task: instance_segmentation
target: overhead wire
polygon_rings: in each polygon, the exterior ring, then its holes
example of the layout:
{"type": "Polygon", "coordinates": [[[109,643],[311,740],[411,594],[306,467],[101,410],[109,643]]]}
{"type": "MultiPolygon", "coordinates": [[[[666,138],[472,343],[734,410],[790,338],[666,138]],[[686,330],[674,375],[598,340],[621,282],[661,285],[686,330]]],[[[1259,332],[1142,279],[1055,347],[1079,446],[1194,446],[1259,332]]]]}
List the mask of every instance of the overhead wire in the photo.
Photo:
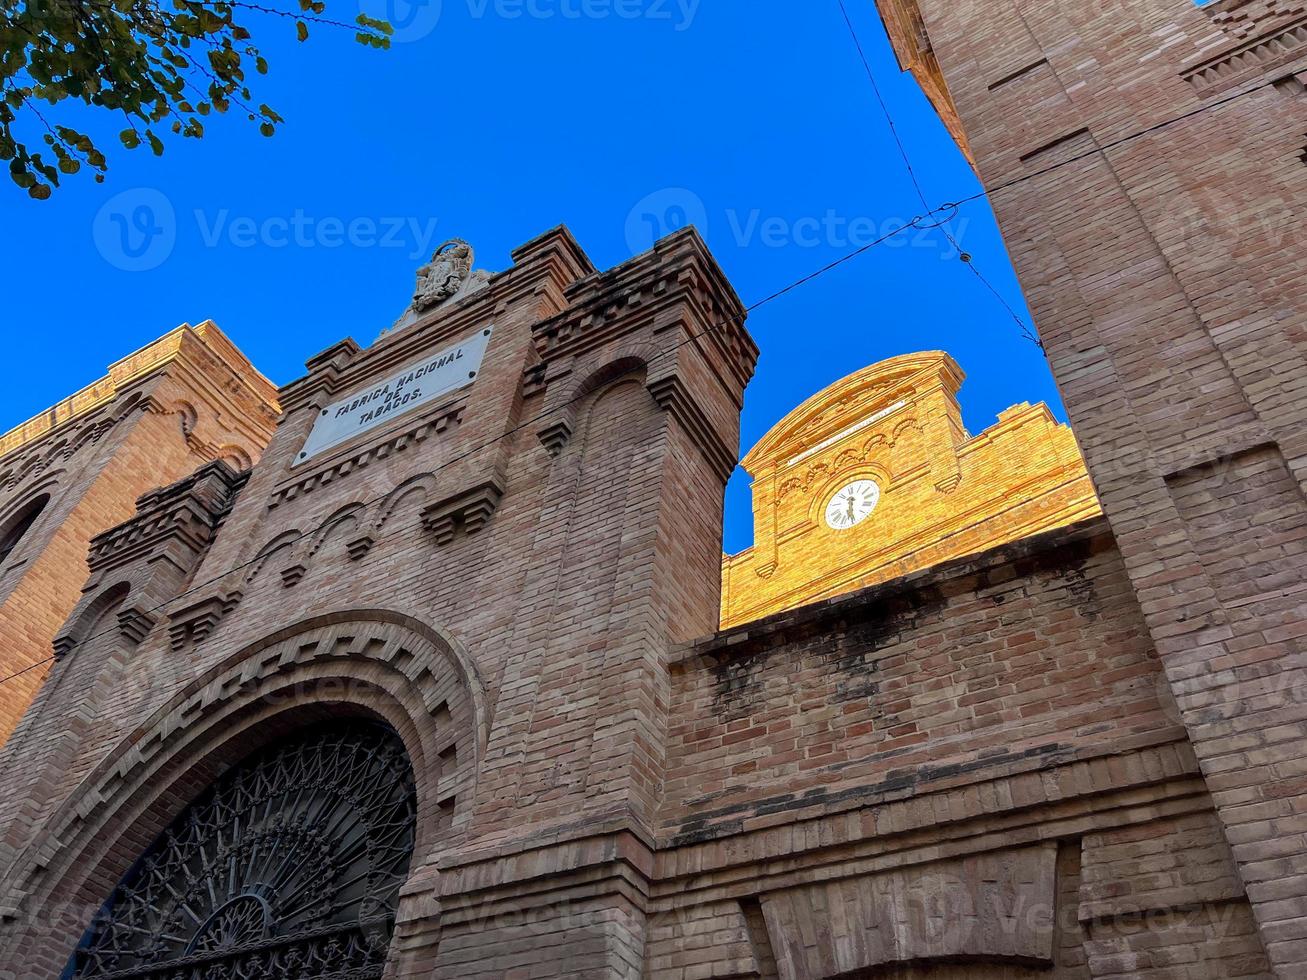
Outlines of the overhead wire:
{"type": "MultiPolygon", "coordinates": [[[[915,218],[873,241],[858,247],[814,271],[790,283],[745,309],[746,315],[840,266],[909,229],[943,227],[947,219],[935,224],[927,223],[933,218],[956,215],[961,207],[1034,181],[1093,157],[1105,156],[1107,152],[1207,113],[1217,110],[1275,85],[1274,79],[1243,87],[1236,92],[1069,157],[1027,174],[1008,179],[974,193],[926,210],[915,218]]],[[[541,413],[532,419],[442,464],[430,472],[436,472],[517,433],[550,414],[575,404],[575,399],[541,413]]],[[[265,556],[257,555],[248,561],[232,567],[188,589],[177,596],[148,610],[156,612],[253,564],[265,556]]],[[[652,355],[651,360],[670,353],[741,317],[736,316],[720,322],[666,350],[652,355]]],[[[51,656],[34,662],[0,679],[0,686],[58,658],[51,656]]],[[[998,292],[975,268],[974,259],[970,264],[983,283],[1006,305],[1019,324],[1025,325],[998,292]]],[[[327,527],[330,520],[301,533],[293,541],[298,541],[327,527]]],[[[82,639],[83,644],[113,632],[112,628],[82,639]]],[[[419,526],[420,522],[398,529],[407,531],[419,526]]],[[[365,506],[384,498],[378,497],[362,502],[365,506]]],[[[920,193],[921,188],[913,171],[913,181],[920,193]]],[[[847,9],[841,0],[840,5],[847,19],[847,9]]],[[[1030,339],[1039,344],[1039,339],[1031,334],[1030,339]]]]}

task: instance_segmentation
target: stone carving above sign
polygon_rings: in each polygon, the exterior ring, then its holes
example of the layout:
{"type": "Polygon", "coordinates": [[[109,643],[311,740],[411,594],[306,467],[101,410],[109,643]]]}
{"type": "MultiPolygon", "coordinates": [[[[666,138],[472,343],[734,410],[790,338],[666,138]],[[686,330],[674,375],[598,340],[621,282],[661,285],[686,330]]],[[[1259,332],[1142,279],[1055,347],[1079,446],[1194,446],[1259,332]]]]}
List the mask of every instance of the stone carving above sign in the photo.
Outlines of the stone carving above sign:
{"type": "Polygon", "coordinates": [[[487,327],[461,342],[411,364],[395,374],[328,406],[322,410],[294,465],[301,465],[318,454],[392,419],[417,409],[472,383],[478,374],[493,328],[487,327]]]}
{"type": "Polygon", "coordinates": [[[470,244],[460,239],[452,239],[437,247],[429,262],[417,269],[417,281],[411,303],[402,316],[382,335],[415,322],[420,316],[448,301],[470,295],[486,286],[491,276],[486,270],[473,270],[474,253],[470,244]]]}

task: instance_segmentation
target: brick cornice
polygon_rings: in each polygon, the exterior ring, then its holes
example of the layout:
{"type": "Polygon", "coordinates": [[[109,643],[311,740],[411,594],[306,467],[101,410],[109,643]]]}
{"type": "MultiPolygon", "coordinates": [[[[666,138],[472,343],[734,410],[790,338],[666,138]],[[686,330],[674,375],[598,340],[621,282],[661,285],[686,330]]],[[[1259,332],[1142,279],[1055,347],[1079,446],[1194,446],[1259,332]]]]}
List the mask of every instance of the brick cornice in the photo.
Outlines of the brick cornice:
{"type": "Polygon", "coordinates": [[[1056,568],[1115,547],[1115,541],[1105,518],[1097,517],[1068,526],[1014,541],[978,554],[948,562],[877,585],[747,623],[675,649],[671,655],[672,670],[697,669],[764,650],[791,639],[822,631],[837,623],[845,623],[882,615],[887,607],[911,607],[974,591],[990,576],[1011,565],[1021,575],[1037,568],[1056,568]]]}
{"type": "Polygon", "coordinates": [[[138,498],[136,515],[131,519],[98,535],[91,540],[89,564],[94,576],[134,563],[162,550],[175,540],[196,556],[206,549],[218,525],[230,510],[238,493],[248,479],[248,473],[237,473],[220,460],[200,468],[189,476],[166,487],[151,491],[138,498]]]}

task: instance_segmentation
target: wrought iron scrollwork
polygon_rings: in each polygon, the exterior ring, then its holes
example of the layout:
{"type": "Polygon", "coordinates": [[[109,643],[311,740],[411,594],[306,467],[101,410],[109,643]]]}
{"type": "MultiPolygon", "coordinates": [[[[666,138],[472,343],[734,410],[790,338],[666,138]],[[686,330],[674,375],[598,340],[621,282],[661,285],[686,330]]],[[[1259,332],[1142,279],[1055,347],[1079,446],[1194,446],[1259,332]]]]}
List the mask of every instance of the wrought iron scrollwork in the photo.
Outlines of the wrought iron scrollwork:
{"type": "Polygon", "coordinates": [[[231,770],[184,812],[133,867],[103,907],[70,965],[70,977],[100,980],[367,980],[382,976],[400,887],[407,875],[414,844],[416,808],[412,770],[402,744],[394,732],[377,725],[354,723],[310,730],[265,750],[231,770]]]}

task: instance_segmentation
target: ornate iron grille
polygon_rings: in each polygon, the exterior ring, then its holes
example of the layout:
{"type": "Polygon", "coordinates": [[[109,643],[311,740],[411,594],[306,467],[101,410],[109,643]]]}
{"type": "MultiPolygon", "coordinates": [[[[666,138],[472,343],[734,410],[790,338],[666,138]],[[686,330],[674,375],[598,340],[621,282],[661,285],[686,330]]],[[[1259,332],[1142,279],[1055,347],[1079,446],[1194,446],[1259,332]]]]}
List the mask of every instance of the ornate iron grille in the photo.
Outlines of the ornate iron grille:
{"type": "Polygon", "coordinates": [[[128,873],[102,909],[65,975],[77,978],[163,980],[363,980],[382,976],[399,890],[406,877],[414,844],[415,796],[411,767],[399,737],[387,729],[367,723],[309,730],[251,758],[231,770],[175,821],[128,873]]]}

